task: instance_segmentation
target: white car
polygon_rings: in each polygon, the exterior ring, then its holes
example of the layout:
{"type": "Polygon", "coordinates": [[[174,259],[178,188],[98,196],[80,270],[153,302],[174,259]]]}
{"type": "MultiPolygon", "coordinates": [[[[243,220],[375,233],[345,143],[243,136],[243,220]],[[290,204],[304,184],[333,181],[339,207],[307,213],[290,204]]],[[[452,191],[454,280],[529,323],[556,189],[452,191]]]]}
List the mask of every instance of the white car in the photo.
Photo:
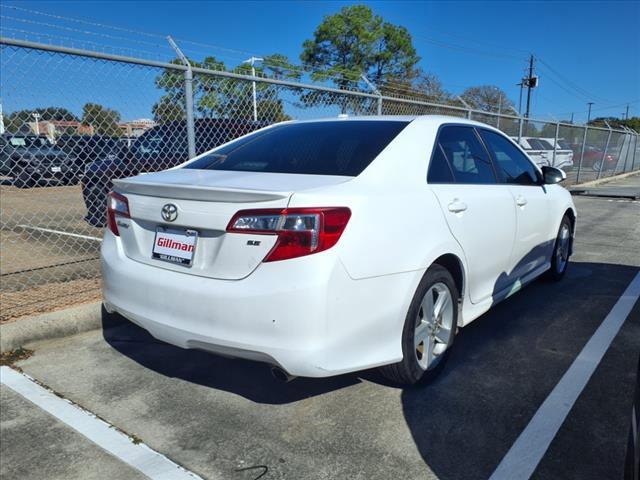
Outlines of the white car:
{"type": "Polygon", "coordinates": [[[108,223],[101,249],[105,310],[123,315],[161,340],[185,348],[202,349],[223,355],[268,362],[278,376],[324,377],[381,366],[385,374],[399,383],[412,385],[443,362],[458,330],[546,271],[556,280],[564,275],[571,252],[576,213],[570,194],[557,183],[564,179],[563,171],[550,167],[537,168],[514,142],[493,127],[459,118],[428,116],[349,118],[279,123],[236,139],[171,170],[116,181],[108,202],[108,223]]]}
{"type": "Polygon", "coordinates": [[[562,138],[558,138],[557,142],[555,138],[540,138],[540,141],[551,147],[551,161],[550,165],[555,167],[564,169],[565,170],[570,168],[574,165],[573,161],[574,153],[569,144],[562,138]],[[555,148],[555,160],[553,156],[554,152],[552,152],[555,148]]]}
{"type": "MultiPolygon", "coordinates": [[[[559,145],[554,148],[555,139],[531,137],[521,137],[520,142],[521,146],[532,160],[536,164],[540,167],[545,166],[552,166],[558,168],[567,169],[573,167],[573,150],[564,148],[559,145]]],[[[513,138],[517,143],[517,138],[513,138]]]]}

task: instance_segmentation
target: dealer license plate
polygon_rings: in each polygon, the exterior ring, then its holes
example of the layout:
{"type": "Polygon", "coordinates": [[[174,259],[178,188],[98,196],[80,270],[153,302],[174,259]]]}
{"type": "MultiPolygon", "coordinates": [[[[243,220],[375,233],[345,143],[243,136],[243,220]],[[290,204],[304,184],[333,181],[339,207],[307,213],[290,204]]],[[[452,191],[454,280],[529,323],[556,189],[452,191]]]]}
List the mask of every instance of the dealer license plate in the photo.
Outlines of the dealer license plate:
{"type": "Polygon", "coordinates": [[[171,229],[164,227],[157,227],[152,252],[152,258],[186,266],[191,266],[194,256],[198,234],[195,230],[188,230],[171,229]]]}

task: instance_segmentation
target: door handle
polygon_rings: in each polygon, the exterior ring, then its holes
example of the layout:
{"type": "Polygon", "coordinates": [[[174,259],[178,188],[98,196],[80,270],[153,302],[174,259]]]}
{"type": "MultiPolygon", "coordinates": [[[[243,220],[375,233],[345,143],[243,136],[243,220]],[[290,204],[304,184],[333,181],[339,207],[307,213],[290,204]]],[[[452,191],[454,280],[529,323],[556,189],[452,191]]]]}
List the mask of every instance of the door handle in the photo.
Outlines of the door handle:
{"type": "Polygon", "coordinates": [[[522,196],[518,196],[516,199],[516,204],[521,207],[525,206],[527,204],[527,200],[526,198],[522,196]]]}
{"type": "Polygon", "coordinates": [[[453,213],[458,213],[466,210],[467,209],[467,205],[463,202],[462,202],[457,199],[454,200],[448,204],[448,210],[453,213]]]}

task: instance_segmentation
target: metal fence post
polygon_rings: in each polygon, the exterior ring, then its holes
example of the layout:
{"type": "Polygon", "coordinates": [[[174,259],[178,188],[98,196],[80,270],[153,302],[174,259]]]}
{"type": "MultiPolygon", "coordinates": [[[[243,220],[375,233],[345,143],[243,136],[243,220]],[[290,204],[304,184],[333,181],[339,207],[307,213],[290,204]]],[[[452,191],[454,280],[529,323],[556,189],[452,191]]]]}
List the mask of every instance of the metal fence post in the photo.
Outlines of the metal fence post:
{"type": "Polygon", "coordinates": [[[167,36],[167,40],[171,46],[176,52],[178,56],[187,68],[184,73],[185,104],[186,124],[187,130],[188,152],[189,159],[196,157],[195,136],[193,104],[193,74],[191,65],[187,58],[170,36],[167,36]]]}
{"type": "Polygon", "coordinates": [[[553,147],[554,147],[552,159],[553,159],[553,166],[557,165],[556,164],[556,152],[558,148],[558,141],[560,125],[559,120],[556,124],[555,134],[554,143],[553,147]]]}
{"type": "Polygon", "coordinates": [[[377,115],[382,115],[382,95],[381,93],[373,83],[363,74],[361,76],[362,79],[365,83],[372,91],[377,97],[377,115]]]}
{"type": "Polygon", "coordinates": [[[466,118],[469,119],[471,119],[472,111],[471,107],[461,96],[457,96],[457,98],[463,105],[467,110],[466,114],[466,118]]]}
{"type": "Polygon", "coordinates": [[[579,182],[582,166],[584,155],[584,151],[585,149],[588,130],[588,126],[586,125],[585,124],[584,131],[583,139],[582,143],[580,159],[576,178],[576,183],[580,183],[579,182]]]}
{"type": "Polygon", "coordinates": [[[609,130],[605,146],[601,160],[600,167],[598,172],[597,179],[600,179],[603,169],[607,152],[612,134],[612,129],[606,120],[604,123],[605,123],[609,130]]]}
{"type": "Polygon", "coordinates": [[[634,136],[633,149],[633,164],[631,165],[631,169],[632,171],[635,167],[636,169],[636,152],[638,149],[638,136],[637,132],[634,136]]]}
{"type": "MultiPolygon", "coordinates": [[[[623,145],[623,150],[624,148],[625,143],[627,143],[627,151],[626,149],[624,160],[623,167],[622,171],[625,172],[627,171],[627,162],[631,145],[631,136],[629,132],[626,128],[624,128],[626,133],[624,138],[623,145]]],[[[615,175],[615,170],[614,173],[615,175]]]]}
{"type": "Polygon", "coordinates": [[[523,127],[524,121],[523,117],[520,117],[519,120],[518,140],[518,142],[519,146],[520,145],[523,131],[523,127]]]}

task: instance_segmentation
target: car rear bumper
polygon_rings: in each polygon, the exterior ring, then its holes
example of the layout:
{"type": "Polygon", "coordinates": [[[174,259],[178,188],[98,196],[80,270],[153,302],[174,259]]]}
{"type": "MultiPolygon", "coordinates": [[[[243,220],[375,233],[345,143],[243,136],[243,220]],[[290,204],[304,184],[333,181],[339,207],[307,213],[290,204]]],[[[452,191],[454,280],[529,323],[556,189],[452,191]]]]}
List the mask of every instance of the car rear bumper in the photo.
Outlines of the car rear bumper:
{"type": "Polygon", "coordinates": [[[249,276],[241,280],[221,280],[180,273],[134,261],[125,256],[118,238],[106,230],[101,253],[104,298],[106,310],[117,312],[148,331],[158,339],[183,348],[195,348],[229,356],[267,362],[281,367],[292,375],[315,377],[329,376],[395,362],[401,359],[401,332],[409,302],[422,272],[410,272],[361,280],[352,280],[331,250],[303,258],[262,264],[249,276]]]}

